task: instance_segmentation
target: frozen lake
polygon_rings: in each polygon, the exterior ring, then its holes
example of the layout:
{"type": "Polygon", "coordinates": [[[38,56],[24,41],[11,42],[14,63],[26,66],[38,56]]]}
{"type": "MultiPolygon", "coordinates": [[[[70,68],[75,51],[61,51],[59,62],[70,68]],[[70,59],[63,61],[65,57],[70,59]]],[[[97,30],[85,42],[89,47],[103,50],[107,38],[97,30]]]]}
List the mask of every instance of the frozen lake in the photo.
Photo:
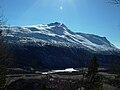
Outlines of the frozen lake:
{"type": "Polygon", "coordinates": [[[46,72],[42,72],[42,74],[48,74],[61,72],[71,72],[69,73],[77,71],[79,71],[73,68],[66,68],[68,69],[60,70],[53,70],[46,72]]]}

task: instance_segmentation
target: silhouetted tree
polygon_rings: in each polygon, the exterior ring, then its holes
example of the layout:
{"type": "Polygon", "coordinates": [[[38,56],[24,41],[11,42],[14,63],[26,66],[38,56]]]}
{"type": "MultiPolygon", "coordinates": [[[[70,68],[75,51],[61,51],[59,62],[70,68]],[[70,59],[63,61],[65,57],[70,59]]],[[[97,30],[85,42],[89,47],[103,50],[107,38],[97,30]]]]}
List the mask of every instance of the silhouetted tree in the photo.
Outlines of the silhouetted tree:
{"type": "Polygon", "coordinates": [[[84,87],[85,89],[83,90],[102,90],[102,75],[101,77],[98,73],[98,69],[99,65],[97,61],[97,58],[94,56],[90,63],[90,65],[89,65],[87,73],[85,77],[84,87]]]}
{"type": "Polygon", "coordinates": [[[120,4],[120,0],[111,0],[111,3],[116,4],[120,4]]]}
{"type": "Polygon", "coordinates": [[[115,59],[117,60],[113,60],[111,64],[110,71],[111,73],[118,74],[119,76],[120,72],[120,59],[115,59]]]}
{"type": "Polygon", "coordinates": [[[6,69],[5,62],[8,57],[7,55],[7,51],[4,43],[2,30],[3,26],[5,23],[6,22],[2,12],[0,14],[0,90],[5,90],[6,76],[6,69]]]}
{"type": "MultiPolygon", "coordinates": [[[[6,70],[5,63],[5,59],[6,55],[5,57],[6,52],[1,44],[0,45],[0,90],[4,90],[4,86],[6,82],[6,70]]],[[[0,43],[1,43],[1,42],[0,41],[0,43]]]]}

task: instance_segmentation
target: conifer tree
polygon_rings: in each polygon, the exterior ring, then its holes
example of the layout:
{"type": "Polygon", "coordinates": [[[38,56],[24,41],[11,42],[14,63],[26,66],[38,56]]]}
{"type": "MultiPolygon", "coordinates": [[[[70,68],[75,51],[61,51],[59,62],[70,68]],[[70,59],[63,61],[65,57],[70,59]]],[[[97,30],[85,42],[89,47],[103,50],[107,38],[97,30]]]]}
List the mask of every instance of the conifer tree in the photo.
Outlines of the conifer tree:
{"type": "Polygon", "coordinates": [[[89,65],[87,73],[85,77],[86,79],[85,80],[84,87],[85,89],[83,90],[102,90],[102,76],[98,74],[98,69],[99,65],[97,61],[97,57],[94,56],[90,63],[90,65],[89,65]]]}
{"type": "Polygon", "coordinates": [[[0,90],[5,90],[6,76],[6,67],[5,62],[8,56],[7,57],[7,52],[5,46],[3,38],[2,30],[3,26],[5,23],[5,19],[2,13],[0,11],[0,90]]]}

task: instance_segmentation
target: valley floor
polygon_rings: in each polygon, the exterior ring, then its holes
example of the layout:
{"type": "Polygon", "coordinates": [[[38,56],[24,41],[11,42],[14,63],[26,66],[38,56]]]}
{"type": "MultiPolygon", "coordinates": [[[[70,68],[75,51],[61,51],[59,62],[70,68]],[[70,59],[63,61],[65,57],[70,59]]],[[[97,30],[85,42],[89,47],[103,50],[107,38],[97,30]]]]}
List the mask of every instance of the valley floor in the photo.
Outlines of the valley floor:
{"type": "MultiPolygon", "coordinates": [[[[55,74],[48,74],[44,75],[40,74],[21,74],[7,75],[7,90],[85,90],[81,87],[82,85],[82,75],[80,74],[61,73],[57,73],[55,74]]],[[[115,77],[117,76],[114,74],[110,74],[103,72],[99,73],[102,75],[103,75],[104,79],[103,80],[103,90],[120,90],[120,78],[116,79],[115,77]],[[119,88],[116,87],[119,86],[119,88]]]]}

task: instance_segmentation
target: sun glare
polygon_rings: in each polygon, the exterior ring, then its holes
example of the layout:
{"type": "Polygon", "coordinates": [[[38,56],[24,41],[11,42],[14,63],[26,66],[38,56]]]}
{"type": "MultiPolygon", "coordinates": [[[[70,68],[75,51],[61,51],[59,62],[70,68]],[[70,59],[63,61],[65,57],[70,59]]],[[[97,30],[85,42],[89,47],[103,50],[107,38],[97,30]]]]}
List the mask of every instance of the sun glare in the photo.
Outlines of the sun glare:
{"type": "Polygon", "coordinates": [[[63,10],[63,6],[60,6],[60,10],[63,10]]]}

